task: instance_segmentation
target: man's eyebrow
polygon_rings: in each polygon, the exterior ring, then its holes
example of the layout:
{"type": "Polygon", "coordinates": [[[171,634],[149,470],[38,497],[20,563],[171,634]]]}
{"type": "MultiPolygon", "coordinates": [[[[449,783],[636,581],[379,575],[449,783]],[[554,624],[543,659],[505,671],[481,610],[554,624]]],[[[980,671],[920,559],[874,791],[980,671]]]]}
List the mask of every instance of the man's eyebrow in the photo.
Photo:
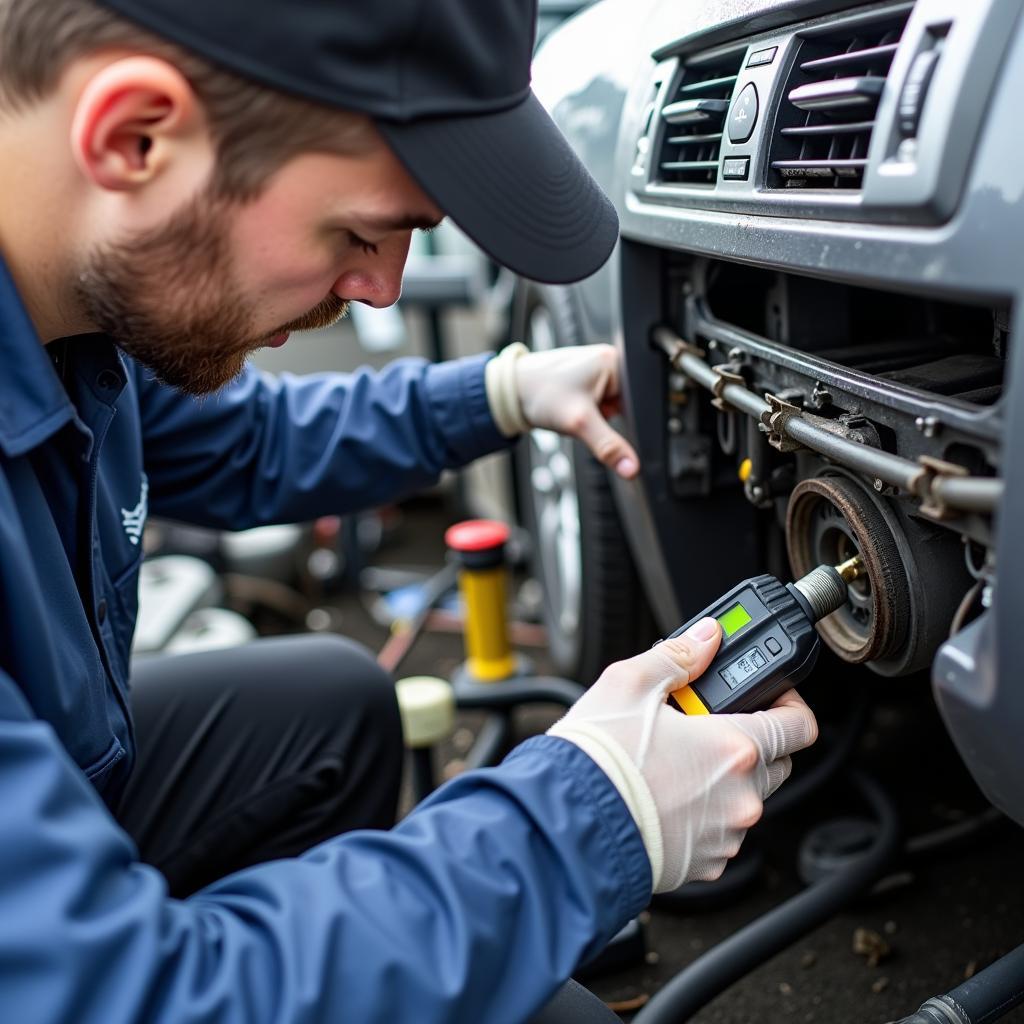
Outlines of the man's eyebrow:
{"type": "Polygon", "coordinates": [[[445,219],[413,214],[408,214],[395,217],[377,217],[365,215],[359,217],[360,222],[375,230],[384,231],[393,231],[417,229],[429,230],[438,226],[445,219]]]}

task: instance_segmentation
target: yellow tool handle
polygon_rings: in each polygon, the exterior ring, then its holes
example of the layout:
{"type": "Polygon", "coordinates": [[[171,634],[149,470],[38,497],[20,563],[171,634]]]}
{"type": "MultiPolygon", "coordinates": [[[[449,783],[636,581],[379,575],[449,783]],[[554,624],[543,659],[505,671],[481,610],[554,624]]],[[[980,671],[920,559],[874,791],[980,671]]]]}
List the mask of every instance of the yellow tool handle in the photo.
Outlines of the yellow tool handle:
{"type": "Polygon", "coordinates": [[[711,713],[693,688],[689,684],[679,689],[671,692],[670,698],[676,705],[679,710],[688,715],[707,715],[711,713]]]}

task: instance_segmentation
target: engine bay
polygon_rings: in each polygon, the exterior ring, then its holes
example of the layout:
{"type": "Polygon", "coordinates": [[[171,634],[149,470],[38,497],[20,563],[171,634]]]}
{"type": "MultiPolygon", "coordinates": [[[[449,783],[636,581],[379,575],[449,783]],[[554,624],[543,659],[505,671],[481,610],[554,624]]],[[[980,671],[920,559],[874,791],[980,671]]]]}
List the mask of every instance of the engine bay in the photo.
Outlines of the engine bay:
{"type": "Polygon", "coordinates": [[[823,638],[840,658],[887,676],[904,676],[929,666],[939,644],[990,602],[995,565],[991,514],[1000,489],[1000,400],[1009,335],[1009,310],[942,302],[710,260],[682,260],[668,268],[672,320],[682,328],[674,340],[669,329],[658,334],[663,343],[676,343],[674,371],[667,375],[667,448],[671,487],[676,496],[708,495],[714,488],[730,487],[762,514],[769,557],[789,565],[772,567],[800,577],[816,565],[861,555],[868,570],[852,589],[846,606],[819,625],[823,638]]]}

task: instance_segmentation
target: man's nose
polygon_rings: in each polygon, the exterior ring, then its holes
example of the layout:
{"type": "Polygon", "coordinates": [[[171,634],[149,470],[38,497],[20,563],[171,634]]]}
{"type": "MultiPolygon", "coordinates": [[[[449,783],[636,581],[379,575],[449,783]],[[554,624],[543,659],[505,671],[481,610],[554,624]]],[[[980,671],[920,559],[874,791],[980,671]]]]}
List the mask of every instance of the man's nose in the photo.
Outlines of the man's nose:
{"type": "Polygon", "coordinates": [[[338,297],[351,301],[361,302],[376,308],[391,306],[398,301],[401,294],[403,274],[409,247],[409,237],[402,240],[391,240],[379,246],[376,253],[361,254],[358,260],[338,278],[332,290],[338,297]]]}

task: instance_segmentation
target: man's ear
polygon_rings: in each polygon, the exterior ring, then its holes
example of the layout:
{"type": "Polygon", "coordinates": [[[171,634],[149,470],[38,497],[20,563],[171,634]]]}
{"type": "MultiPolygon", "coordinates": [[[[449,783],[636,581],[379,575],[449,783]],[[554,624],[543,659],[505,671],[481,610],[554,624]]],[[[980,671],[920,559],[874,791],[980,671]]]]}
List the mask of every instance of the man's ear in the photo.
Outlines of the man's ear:
{"type": "Polygon", "coordinates": [[[184,76],[170,63],[155,57],[133,56],[116,61],[103,67],[90,78],[77,102],[71,128],[71,143],[75,160],[84,176],[105,190],[130,191],[148,183],[166,171],[176,155],[195,154],[197,144],[209,150],[209,140],[198,99],[184,76]]]}

